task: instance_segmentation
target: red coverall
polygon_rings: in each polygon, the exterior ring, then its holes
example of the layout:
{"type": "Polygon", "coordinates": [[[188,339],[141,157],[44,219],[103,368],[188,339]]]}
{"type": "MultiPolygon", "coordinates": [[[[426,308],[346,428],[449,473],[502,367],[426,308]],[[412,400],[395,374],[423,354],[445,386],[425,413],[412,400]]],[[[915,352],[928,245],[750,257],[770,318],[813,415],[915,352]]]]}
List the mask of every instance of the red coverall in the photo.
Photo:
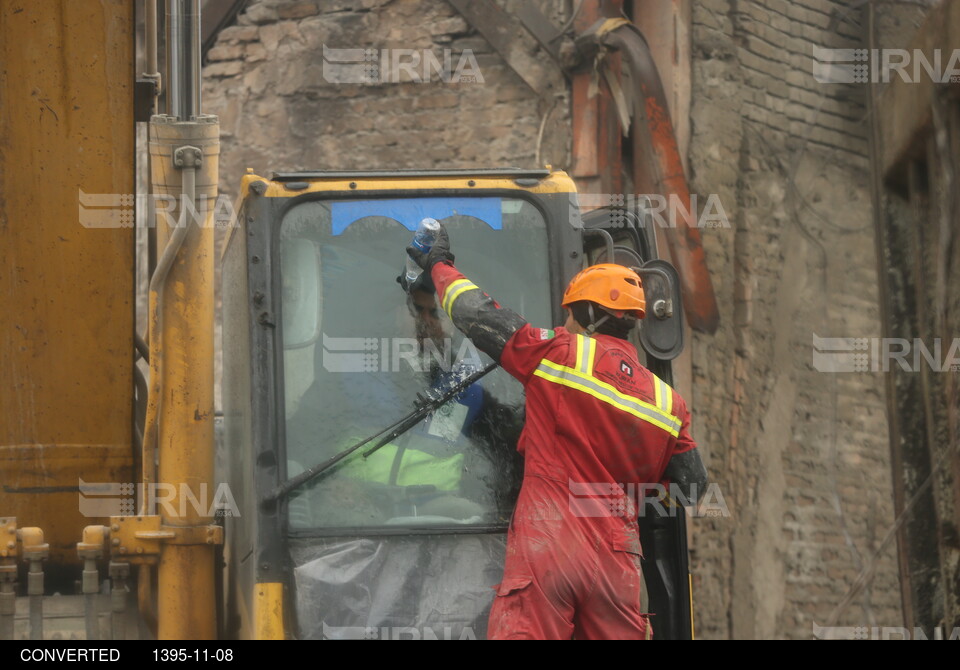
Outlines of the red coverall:
{"type": "MultiPolygon", "coordinates": [[[[488,639],[642,639],[652,637],[648,617],[640,611],[641,551],[634,503],[644,485],[661,483],[670,457],[696,448],[689,432],[689,413],[681,397],[638,362],[636,349],[624,340],[601,334],[590,337],[572,334],[561,327],[554,331],[523,325],[506,342],[499,361],[504,369],[524,384],[526,396],[526,423],[517,448],[525,459],[524,479],[509,530],[505,571],[490,614],[488,639]]],[[[436,264],[431,274],[445,310],[454,317],[454,303],[466,291],[480,290],[449,264],[436,264]]]]}

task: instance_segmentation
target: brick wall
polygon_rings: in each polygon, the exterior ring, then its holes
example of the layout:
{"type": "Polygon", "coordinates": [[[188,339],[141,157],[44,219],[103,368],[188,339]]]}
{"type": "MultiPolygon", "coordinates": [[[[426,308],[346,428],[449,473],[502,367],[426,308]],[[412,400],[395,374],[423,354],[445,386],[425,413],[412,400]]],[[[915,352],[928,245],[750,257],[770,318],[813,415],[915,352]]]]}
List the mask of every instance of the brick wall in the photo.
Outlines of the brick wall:
{"type": "Polygon", "coordinates": [[[861,570],[875,562],[875,573],[868,588],[838,614],[837,625],[902,625],[895,545],[879,546],[894,520],[882,377],[872,373],[820,373],[812,367],[812,337],[873,337],[880,331],[863,90],[851,85],[819,84],[812,75],[812,47],[847,48],[860,45],[859,12],[848,14],[842,2],[704,0],[693,5],[691,190],[719,194],[733,223],[733,230],[706,231],[704,241],[725,320],[716,337],[696,336],[693,343],[694,405],[698,419],[698,437],[709,455],[711,472],[724,491],[733,516],[697,522],[694,554],[699,632],[705,637],[768,638],[811,638],[814,624],[825,626],[861,570]]]}
{"type": "MultiPolygon", "coordinates": [[[[378,0],[315,2],[264,0],[250,3],[235,26],[223,30],[204,70],[204,107],[207,112],[220,115],[223,135],[221,162],[222,187],[234,194],[244,169],[251,166],[261,175],[273,170],[320,169],[529,166],[534,163],[541,121],[548,108],[480,37],[476,36],[448,3],[441,0],[378,0]],[[323,46],[337,49],[350,48],[431,50],[441,62],[448,49],[454,70],[465,50],[472,53],[484,83],[445,83],[431,71],[423,83],[385,83],[377,86],[328,83],[323,67],[323,46]]],[[[540,162],[558,164],[565,160],[569,134],[565,104],[551,115],[541,141],[540,162]]],[[[533,52],[537,48],[532,36],[527,47],[533,52]]],[[[421,67],[414,70],[424,79],[421,67]]]]}
{"type": "MultiPolygon", "coordinates": [[[[881,380],[875,374],[821,374],[812,368],[812,337],[869,337],[880,333],[863,96],[854,86],[818,84],[812,77],[811,46],[850,47],[859,43],[861,30],[840,2],[817,0],[697,0],[693,3],[690,177],[693,192],[719,195],[733,228],[704,230],[704,241],[724,321],[716,336],[695,336],[692,342],[695,433],[732,516],[695,521],[692,546],[698,633],[701,637],[812,637],[813,624],[824,625],[861,570],[875,560],[875,577],[839,616],[838,625],[901,625],[895,547],[877,550],[893,520],[885,409],[881,380]]],[[[224,134],[221,162],[222,188],[234,194],[245,166],[262,173],[280,169],[535,166],[539,125],[549,109],[443,0],[377,0],[314,2],[262,0],[251,2],[234,27],[224,30],[205,70],[205,110],[220,115],[224,134]],[[375,86],[332,85],[323,79],[322,45],[338,48],[472,49],[485,84],[404,83],[375,86]]],[[[544,128],[539,161],[570,169],[568,102],[562,101],[544,128]]],[[[560,25],[561,3],[541,3],[560,25]]]]}

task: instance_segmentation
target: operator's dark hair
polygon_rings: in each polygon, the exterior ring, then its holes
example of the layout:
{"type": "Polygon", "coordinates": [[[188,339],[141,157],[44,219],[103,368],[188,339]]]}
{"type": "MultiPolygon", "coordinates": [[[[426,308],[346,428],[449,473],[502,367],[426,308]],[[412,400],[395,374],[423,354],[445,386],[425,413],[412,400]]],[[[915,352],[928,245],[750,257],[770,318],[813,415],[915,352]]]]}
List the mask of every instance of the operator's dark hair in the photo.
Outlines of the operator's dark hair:
{"type": "MultiPolygon", "coordinates": [[[[619,339],[627,340],[630,332],[637,324],[637,319],[631,315],[627,315],[619,319],[612,315],[597,328],[595,332],[615,337],[619,339]]],[[[569,305],[574,318],[581,327],[586,328],[591,324],[589,305],[593,304],[594,317],[598,320],[610,313],[599,304],[588,301],[577,301],[569,305]]]]}

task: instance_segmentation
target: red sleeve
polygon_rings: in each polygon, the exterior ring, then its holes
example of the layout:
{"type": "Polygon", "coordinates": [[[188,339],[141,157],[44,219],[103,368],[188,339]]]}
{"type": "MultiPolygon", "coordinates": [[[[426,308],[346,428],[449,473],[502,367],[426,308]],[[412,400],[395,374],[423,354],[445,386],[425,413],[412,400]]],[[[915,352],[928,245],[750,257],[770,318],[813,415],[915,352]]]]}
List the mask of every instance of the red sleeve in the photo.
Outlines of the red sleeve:
{"type": "Polygon", "coordinates": [[[432,267],[431,277],[436,288],[437,296],[441,299],[443,298],[449,285],[453,282],[459,279],[465,279],[464,275],[452,265],[447,263],[437,263],[432,267]]]}
{"type": "Polygon", "coordinates": [[[524,384],[528,381],[535,369],[546,356],[547,352],[557,347],[569,346],[570,335],[565,329],[561,328],[554,330],[533,327],[528,324],[518,330],[507,343],[502,355],[501,364],[504,369],[524,384]]]}
{"type": "Polygon", "coordinates": [[[528,325],[523,317],[510,309],[501,307],[497,302],[450,264],[435,264],[432,270],[431,277],[434,281],[440,305],[449,316],[456,327],[462,332],[482,351],[500,363],[507,343],[518,331],[528,325]]]}
{"type": "MultiPolygon", "coordinates": [[[[550,349],[564,343],[570,336],[563,328],[553,330],[533,327],[525,323],[507,340],[499,361],[503,368],[522,383],[526,384],[533,372],[550,349]]],[[[439,299],[444,303],[448,287],[456,281],[467,278],[452,265],[438,262],[433,268],[431,274],[439,299]]],[[[499,310],[499,305],[493,303],[499,310]]]]}
{"type": "Polygon", "coordinates": [[[691,418],[685,402],[681,396],[675,390],[671,390],[674,395],[674,406],[676,409],[676,415],[681,421],[681,427],[677,439],[673,454],[681,454],[695,449],[698,446],[691,436],[690,429],[691,418]]]}

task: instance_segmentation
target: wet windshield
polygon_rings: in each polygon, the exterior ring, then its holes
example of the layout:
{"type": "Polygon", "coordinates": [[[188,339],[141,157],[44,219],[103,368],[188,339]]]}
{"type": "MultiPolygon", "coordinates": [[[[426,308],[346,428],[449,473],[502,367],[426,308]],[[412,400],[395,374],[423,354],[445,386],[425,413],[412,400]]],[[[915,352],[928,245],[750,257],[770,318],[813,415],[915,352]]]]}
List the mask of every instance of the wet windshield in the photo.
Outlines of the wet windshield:
{"type": "MultiPolygon", "coordinates": [[[[414,409],[417,394],[447,386],[451,380],[491,362],[455,329],[433,293],[419,290],[408,296],[396,281],[405,265],[405,250],[421,218],[432,217],[443,222],[450,234],[458,268],[501,303],[539,325],[550,325],[550,309],[546,223],[538,210],[525,200],[495,197],[459,198],[424,198],[310,202],[296,206],[285,216],[281,230],[281,255],[287,476],[292,477],[393,423],[414,409]]],[[[523,419],[523,396],[520,384],[498,369],[366,459],[360,450],[290,496],[289,517],[291,530],[351,527],[507,524],[519,486],[522,466],[515,450],[523,419]]]]}

